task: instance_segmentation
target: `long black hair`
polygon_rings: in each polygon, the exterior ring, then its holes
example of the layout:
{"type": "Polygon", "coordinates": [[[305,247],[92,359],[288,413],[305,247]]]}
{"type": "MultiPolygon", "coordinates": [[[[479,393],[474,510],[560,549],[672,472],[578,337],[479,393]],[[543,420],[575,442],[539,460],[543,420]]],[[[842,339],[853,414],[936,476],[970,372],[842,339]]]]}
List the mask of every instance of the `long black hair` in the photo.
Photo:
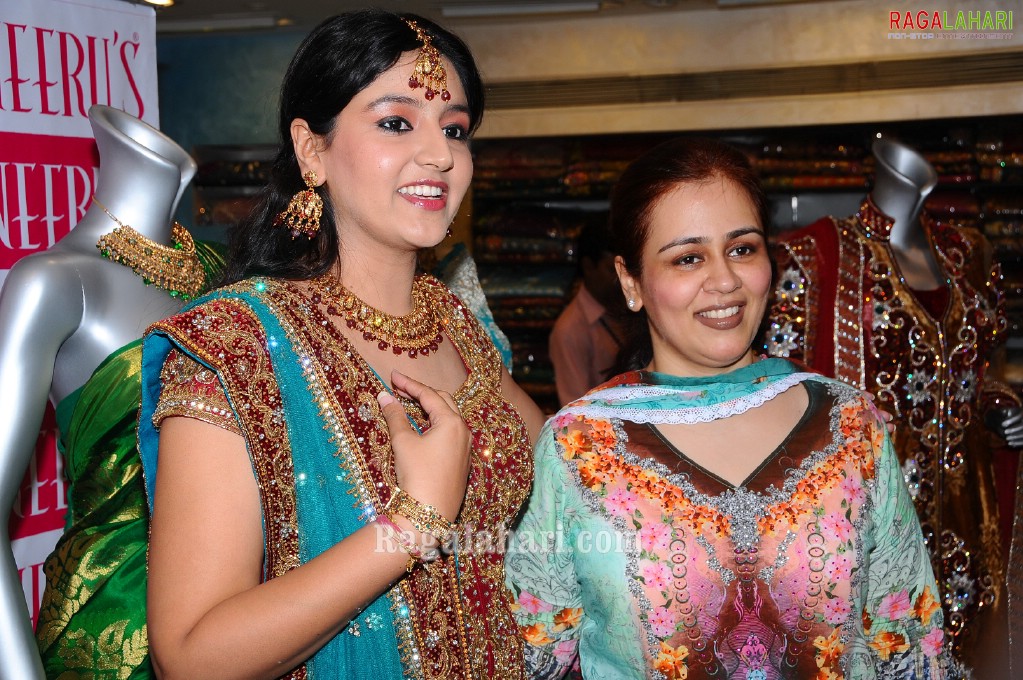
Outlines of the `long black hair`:
{"type": "MultiPolygon", "coordinates": [[[[638,280],[642,272],[642,253],[649,237],[651,214],[660,200],[680,185],[698,183],[721,177],[732,181],[745,191],[766,234],[769,215],[767,196],[746,155],[739,149],[727,143],[709,138],[681,137],[661,143],[630,164],[619,178],[611,194],[609,224],[611,247],[614,253],[622,257],[626,270],[638,280]]],[[[621,370],[635,370],[646,366],[652,359],[652,347],[646,311],[641,309],[638,313],[627,313],[626,327],[627,339],[615,367],[621,370]]]]}
{"type": "Polygon", "coordinates": [[[275,216],[285,210],[292,196],[305,188],[291,139],[291,122],[297,118],[305,119],[311,131],[329,140],[338,114],[355,96],[396,63],[404,52],[419,50],[421,43],[405,20],[412,20],[432,38],[433,45],[450,61],[465,91],[470,117],[470,134],[478,128],[483,116],[484,88],[475,61],[468,47],[461,39],[429,20],[413,14],[396,14],[381,10],[363,10],[334,16],[322,22],[300,44],[286,71],[281,88],[278,121],[279,147],[270,170],[268,183],[252,211],[231,233],[228,262],[222,283],[231,283],[249,276],[262,275],[296,279],[310,278],[327,272],[337,261],[340,239],[330,199],[325,190],[318,190],[324,201],[319,233],[310,241],[303,235],[293,240],[287,228],[272,226],[275,216]]]}

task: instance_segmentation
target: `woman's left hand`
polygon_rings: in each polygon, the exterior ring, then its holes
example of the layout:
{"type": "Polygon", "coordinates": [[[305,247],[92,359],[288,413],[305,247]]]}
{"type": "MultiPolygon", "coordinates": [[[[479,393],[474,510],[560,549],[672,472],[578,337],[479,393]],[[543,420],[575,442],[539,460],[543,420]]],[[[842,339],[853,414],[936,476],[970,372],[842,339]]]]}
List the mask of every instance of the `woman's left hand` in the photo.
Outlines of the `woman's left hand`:
{"type": "Polygon", "coordinates": [[[885,423],[889,435],[894,434],[895,428],[894,418],[891,413],[877,406],[876,402],[876,398],[874,394],[869,392],[864,391],[863,393],[867,399],[871,402],[885,423]]]}

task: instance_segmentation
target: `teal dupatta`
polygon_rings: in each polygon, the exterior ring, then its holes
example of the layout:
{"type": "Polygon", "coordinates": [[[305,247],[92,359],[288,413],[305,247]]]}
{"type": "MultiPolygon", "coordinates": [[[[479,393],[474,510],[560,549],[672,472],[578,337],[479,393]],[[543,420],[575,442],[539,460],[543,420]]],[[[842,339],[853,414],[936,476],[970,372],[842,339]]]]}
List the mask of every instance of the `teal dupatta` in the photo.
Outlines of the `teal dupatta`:
{"type": "MultiPolygon", "coordinates": [[[[171,349],[182,351],[217,374],[237,415],[240,396],[231,392],[218,366],[205,361],[182,340],[201,326],[203,306],[215,301],[224,301],[250,312],[257,320],[280,392],[294,474],[294,494],[296,502],[300,562],[305,564],[373,519],[372,504],[353,473],[358,444],[342,437],[334,421],[345,416],[332,410],[317,377],[317,360],[300,330],[286,326],[266,290],[276,284],[268,280],[254,279],[205,295],[187,306],[177,318],[146,334],[143,350],[142,404],[139,428],[139,445],[146,477],[146,487],[151,509],[158,464],[158,432],[151,421],[161,390],[160,372],[171,349]],[[184,327],[179,334],[166,331],[177,323],[184,327]]],[[[414,667],[405,669],[398,641],[398,627],[408,626],[408,610],[397,587],[375,599],[343,630],[306,662],[308,678],[344,678],[363,679],[398,678],[416,675],[414,667]]],[[[263,517],[264,543],[273,540],[277,524],[263,517]]],[[[255,452],[247,439],[246,444],[251,458],[255,452]]]]}
{"type": "Polygon", "coordinates": [[[593,389],[581,398],[567,405],[558,412],[558,418],[581,415],[591,418],[608,419],[616,418],[637,423],[664,424],[691,424],[710,421],[739,414],[761,405],[794,385],[809,379],[820,379],[818,374],[798,371],[795,365],[784,359],[766,358],[723,374],[704,377],[684,377],[647,371],[637,371],[625,373],[593,389]]]}

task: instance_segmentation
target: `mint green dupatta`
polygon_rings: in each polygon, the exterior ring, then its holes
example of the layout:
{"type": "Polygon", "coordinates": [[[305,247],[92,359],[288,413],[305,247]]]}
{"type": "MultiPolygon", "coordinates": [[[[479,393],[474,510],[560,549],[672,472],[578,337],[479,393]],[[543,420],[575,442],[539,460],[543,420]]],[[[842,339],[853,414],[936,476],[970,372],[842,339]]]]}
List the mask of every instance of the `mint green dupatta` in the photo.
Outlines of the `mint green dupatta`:
{"type": "MultiPolygon", "coordinates": [[[[158,467],[158,433],[151,421],[160,394],[160,371],[171,348],[181,350],[216,373],[242,428],[262,497],[270,491],[262,472],[268,458],[290,456],[290,461],[275,461],[278,470],[291,468],[290,488],[274,491],[293,495],[297,527],[267,514],[264,501],[263,530],[267,556],[274,550],[274,543],[291,538],[287,534],[297,528],[298,561],[306,563],[366,524],[373,517],[372,504],[357,472],[358,443],[344,436],[343,420],[351,409],[328,394],[323,371],[303,329],[292,324],[303,316],[280,306],[286,298],[273,295],[277,284],[256,278],[206,295],[188,306],[184,312],[152,328],[145,338],[143,355],[142,408],[139,429],[139,442],[151,506],[158,467]],[[278,414],[285,422],[286,441],[267,441],[249,413],[258,407],[278,414]],[[253,364],[268,358],[273,375],[256,390],[249,389],[239,363],[250,358],[253,364]],[[278,391],[281,406],[276,407],[271,387],[278,391]],[[237,354],[243,344],[248,354],[237,354]]],[[[415,655],[405,653],[397,638],[407,626],[409,613],[396,587],[375,600],[305,664],[308,677],[366,679],[416,677],[415,655]]],[[[278,477],[273,486],[285,486],[278,477]]]]}
{"type": "Polygon", "coordinates": [[[559,411],[557,418],[580,415],[590,418],[609,420],[615,418],[638,423],[663,424],[692,424],[737,415],[760,405],[804,380],[821,378],[818,374],[798,371],[797,367],[785,359],[767,358],[730,372],[706,377],[682,377],[646,371],[624,373],[596,388],[559,411]]]}

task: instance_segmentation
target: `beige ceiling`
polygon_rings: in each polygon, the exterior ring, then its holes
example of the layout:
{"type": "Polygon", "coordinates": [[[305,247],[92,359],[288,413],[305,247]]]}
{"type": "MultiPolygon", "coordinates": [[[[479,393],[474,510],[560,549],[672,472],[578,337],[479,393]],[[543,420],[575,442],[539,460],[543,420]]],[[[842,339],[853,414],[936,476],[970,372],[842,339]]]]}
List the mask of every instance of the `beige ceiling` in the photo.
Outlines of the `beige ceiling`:
{"type": "Polygon", "coordinates": [[[162,32],[180,31],[237,30],[271,28],[275,25],[311,26],[324,18],[340,12],[372,6],[395,11],[416,13],[442,22],[446,25],[480,21],[534,21],[552,18],[578,17],[585,18],[656,12],[676,12],[689,10],[719,8],[723,10],[736,6],[781,4],[801,0],[599,0],[588,2],[544,0],[176,0],[174,6],[157,10],[157,31],[162,32]],[[569,11],[571,6],[594,5],[597,10],[569,11]],[[470,17],[463,15],[480,11],[498,11],[502,13],[470,17]],[[557,8],[566,8],[561,12],[550,12],[557,8]],[[515,13],[503,13],[510,8],[515,13]]]}

